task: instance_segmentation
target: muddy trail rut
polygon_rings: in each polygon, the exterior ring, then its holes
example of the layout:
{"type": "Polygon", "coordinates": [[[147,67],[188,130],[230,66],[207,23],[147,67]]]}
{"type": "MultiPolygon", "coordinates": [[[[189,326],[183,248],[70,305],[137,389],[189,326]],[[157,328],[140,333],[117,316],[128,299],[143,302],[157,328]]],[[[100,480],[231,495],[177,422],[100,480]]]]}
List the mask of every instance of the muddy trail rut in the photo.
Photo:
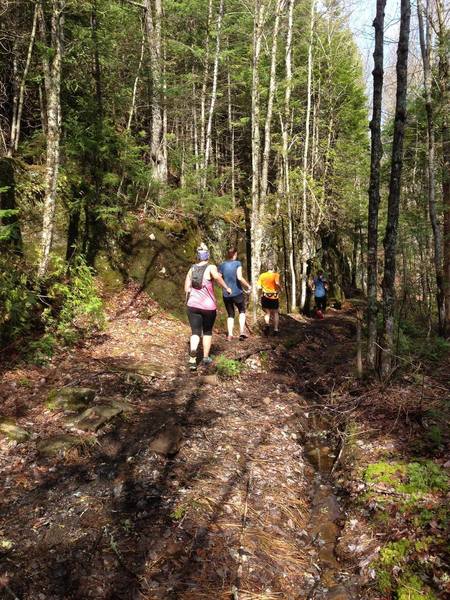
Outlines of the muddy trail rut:
{"type": "Polygon", "coordinates": [[[191,374],[186,369],[187,328],[130,288],[114,299],[105,333],[56,357],[45,367],[16,366],[1,373],[4,419],[19,436],[1,439],[0,465],[3,479],[0,532],[1,545],[0,597],[38,600],[81,599],[252,599],[347,600],[360,598],[355,566],[337,558],[336,549],[345,511],[345,495],[333,480],[341,459],[340,433],[345,421],[332,396],[343,385],[352,386],[356,327],[351,313],[333,312],[322,321],[298,320],[286,316],[281,319],[282,333],[278,338],[253,336],[244,342],[226,342],[223,335],[215,335],[213,353],[238,362],[243,367],[238,377],[222,377],[214,367],[191,374]]]}

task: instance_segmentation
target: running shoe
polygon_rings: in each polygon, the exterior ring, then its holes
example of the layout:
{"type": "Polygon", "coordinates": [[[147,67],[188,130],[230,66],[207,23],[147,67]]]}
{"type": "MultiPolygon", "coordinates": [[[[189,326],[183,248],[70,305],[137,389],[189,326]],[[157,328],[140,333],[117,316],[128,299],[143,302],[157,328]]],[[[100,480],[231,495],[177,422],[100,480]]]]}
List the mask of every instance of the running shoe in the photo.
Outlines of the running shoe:
{"type": "Polygon", "coordinates": [[[202,360],[202,364],[206,366],[207,366],[213,363],[213,359],[210,357],[204,357],[202,360]]]}
{"type": "Polygon", "coordinates": [[[249,337],[245,334],[241,334],[239,337],[239,340],[242,341],[246,340],[249,337]]]}
{"type": "Polygon", "coordinates": [[[190,372],[191,371],[196,371],[197,369],[196,357],[190,357],[189,360],[188,364],[190,372]]]}
{"type": "Polygon", "coordinates": [[[234,339],[233,336],[231,336],[227,335],[226,340],[228,341],[232,341],[234,339]]]}

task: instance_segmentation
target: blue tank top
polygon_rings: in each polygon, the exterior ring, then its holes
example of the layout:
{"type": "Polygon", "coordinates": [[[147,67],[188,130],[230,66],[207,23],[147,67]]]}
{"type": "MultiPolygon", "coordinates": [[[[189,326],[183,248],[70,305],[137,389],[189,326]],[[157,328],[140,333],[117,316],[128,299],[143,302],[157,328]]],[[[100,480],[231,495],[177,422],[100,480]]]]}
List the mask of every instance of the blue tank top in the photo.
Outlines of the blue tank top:
{"type": "Polygon", "coordinates": [[[223,297],[232,297],[240,295],[242,292],[242,287],[240,282],[237,278],[237,272],[238,268],[242,266],[241,262],[237,260],[228,260],[219,265],[219,271],[228,287],[232,290],[230,295],[223,289],[223,297]]]}

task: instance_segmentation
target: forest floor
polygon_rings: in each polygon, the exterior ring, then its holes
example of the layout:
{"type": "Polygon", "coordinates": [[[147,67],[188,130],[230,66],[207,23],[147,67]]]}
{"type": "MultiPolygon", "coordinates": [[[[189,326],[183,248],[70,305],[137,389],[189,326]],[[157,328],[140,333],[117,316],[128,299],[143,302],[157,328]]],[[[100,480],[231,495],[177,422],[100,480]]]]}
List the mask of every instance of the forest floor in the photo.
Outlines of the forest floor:
{"type": "Polygon", "coordinates": [[[222,333],[214,336],[213,353],[222,356],[219,371],[214,366],[191,375],[186,368],[188,328],[165,312],[132,284],[108,301],[108,322],[104,331],[53,357],[46,366],[33,366],[8,355],[1,370],[0,469],[2,480],[0,503],[0,597],[24,600],[96,599],[265,600],[327,600],[444,598],[449,591],[448,560],[444,550],[449,500],[443,402],[448,400],[448,359],[433,368],[407,369],[387,386],[355,378],[355,316],[351,309],[329,312],[323,321],[282,316],[282,333],[278,338],[253,335],[246,341],[227,343],[222,333]]]}

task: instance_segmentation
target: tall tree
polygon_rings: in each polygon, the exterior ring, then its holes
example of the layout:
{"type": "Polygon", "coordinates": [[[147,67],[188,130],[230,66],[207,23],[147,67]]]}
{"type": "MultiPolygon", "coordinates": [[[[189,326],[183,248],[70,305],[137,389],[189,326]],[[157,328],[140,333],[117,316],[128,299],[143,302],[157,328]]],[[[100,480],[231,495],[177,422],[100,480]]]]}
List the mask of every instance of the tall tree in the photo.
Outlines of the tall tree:
{"type": "Polygon", "coordinates": [[[252,181],[251,196],[252,200],[251,223],[251,244],[252,254],[251,275],[253,306],[253,318],[256,322],[257,298],[257,290],[256,286],[261,264],[261,253],[263,233],[263,208],[260,202],[260,150],[261,146],[260,135],[260,80],[259,71],[265,7],[263,0],[255,0],[254,6],[253,29],[252,78],[251,91],[252,95],[251,106],[251,145],[252,167],[252,181]]]}
{"type": "Polygon", "coordinates": [[[307,267],[309,230],[308,223],[308,165],[310,130],[311,108],[311,97],[313,66],[313,51],[314,31],[315,9],[315,0],[312,0],[310,10],[309,33],[308,52],[307,75],[307,87],[306,92],[307,102],[305,124],[305,129],[303,151],[302,190],[301,221],[301,237],[302,241],[301,246],[301,280],[300,303],[301,310],[305,307],[307,287],[307,267]]]}
{"type": "Polygon", "coordinates": [[[408,60],[411,10],[410,0],[401,0],[400,28],[396,63],[397,82],[393,140],[386,229],[384,241],[384,274],[382,286],[383,294],[383,332],[381,366],[381,374],[383,379],[387,378],[391,373],[393,362],[394,340],[396,257],[401,185],[401,179],[403,163],[403,149],[404,133],[407,111],[408,60]]]}
{"type": "Polygon", "coordinates": [[[165,183],[167,179],[166,142],[163,124],[164,80],[162,30],[162,0],[145,0],[145,10],[147,33],[147,40],[149,49],[151,64],[152,85],[151,94],[151,141],[150,154],[152,169],[152,173],[154,180],[161,183],[165,183]]]}
{"type": "Polygon", "coordinates": [[[431,51],[432,53],[430,2],[426,0],[425,11],[421,0],[417,0],[417,9],[419,28],[419,36],[423,68],[424,91],[427,120],[427,188],[429,215],[433,233],[434,251],[434,262],[437,292],[438,330],[440,335],[444,335],[445,329],[444,286],[443,276],[442,236],[437,213],[435,186],[435,131],[432,92],[431,51]]]}
{"type": "Polygon", "coordinates": [[[61,75],[63,44],[64,10],[64,2],[60,0],[52,0],[51,4],[50,27],[50,36],[47,35],[45,3],[41,0],[39,8],[39,26],[42,43],[50,50],[44,53],[42,59],[45,87],[45,103],[47,150],[46,155],[45,188],[43,211],[43,223],[41,241],[41,250],[37,276],[41,278],[46,275],[48,269],[55,224],[56,202],[60,154],[61,104],[60,92],[61,86],[61,75]]]}
{"type": "Polygon", "coordinates": [[[443,251],[444,269],[445,319],[446,335],[449,335],[450,323],[450,126],[449,121],[450,89],[449,66],[449,46],[450,30],[445,18],[443,0],[436,0],[436,9],[438,25],[438,78],[441,113],[442,169],[442,199],[444,215],[444,230],[443,251]]]}
{"type": "Polygon", "coordinates": [[[371,137],[371,158],[369,192],[368,219],[367,289],[368,297],[368,308],[367,317],[368,333],[367,362],[369,367],[373,369],[376,363],[377,347],[377,321],[378,303],[377,299],[378,283],[378,215],[380,199],[380,165],[382,153],[381,128],[383,80],[384,44],[384,23],[386,0],[377,0],[376,15],[373,24],[375,31],[375,46],[373,56],[374,60],[373,79],[373,99],[372,118],[370,123],[371,137]]]}

